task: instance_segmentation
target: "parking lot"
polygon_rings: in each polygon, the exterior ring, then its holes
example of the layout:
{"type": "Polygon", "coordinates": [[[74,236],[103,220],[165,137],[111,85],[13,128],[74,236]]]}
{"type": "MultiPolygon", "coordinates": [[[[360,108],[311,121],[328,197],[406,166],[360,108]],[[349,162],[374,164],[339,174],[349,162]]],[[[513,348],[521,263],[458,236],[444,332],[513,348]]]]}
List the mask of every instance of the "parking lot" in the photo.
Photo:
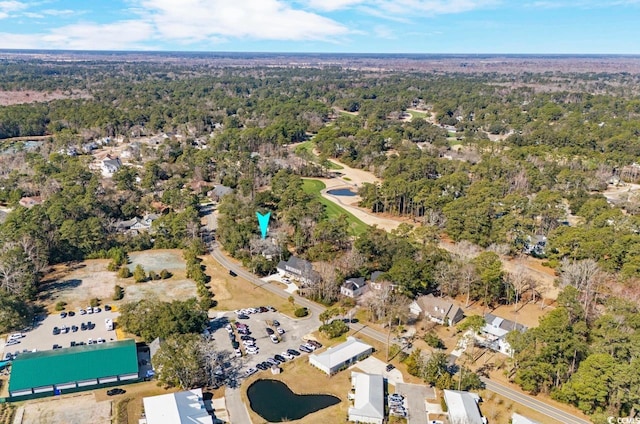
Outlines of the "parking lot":
{"type": "Polygon", "coordinates": [[[112,319],[114,322],[118,315],[112,311],[106,311],[101,307],[101,312],[97,313],[80,315],[78,310],[73,311],[75,315],[63,318],[58,314],[46,316],[35,322],[31,330],[23,332],[24,337],[18,339],[19,343],[10,346],[5,345],[2,358],[6,357],[6,353],[11,353],[36,350],[41,351],[52,350],[54,345],[56,344],[62,347],[69,347],[72,341],[77,343],[82,342],[86,343],[90,340],[95,341],[101,338],[107,342],[116,340],[116,336],[115,331],[107,331],[105,324],[105,319],[112,319]],[[82,324],[86,324],[90,322],[94,324],[93,328],[82,330],[82,324]],[[62,329],[61,333],[54,336],[53,332],[54,326],[62,329]],[[68,326],[67,332],[63,329],[68,326]],[[78,329],[73,331],[74,326],[78,329]]]}
{"type": "MultiPolygon", "coordinates": [[[[318,325],[317,320],[312,318],[300,319],[292,319],[278,312],[268,312],[249,314],[247,319],[238,319],[234,312],[227,312],[218,315],[211,323],[212,335],[216,341],[216,345],[219,349],[229,352],[227,356],[229,364],[225,368],[229,371],[225,372],[226,376],[237,379],[241,379],[247,369],[254,367],[259,363],[288,349],[294,349],[300,352],[299,345],[304,343],[305,337],[317,329],[318,325]],[[240,348],[243,355],[241,358],[236,358],[228,330],[225,328],[226,324],[234,322],[246,324],[250,332],[249,336],[255,339],[255,344],[258,348],[258,353],[254,355],[248,354],[240,336],[234,324],[234,337],[240,344],[240,348]],[[278,335],[279,343],[273,343],[266,329],[270,328],[275,331],[276,327],[272,325],[273,320],[277,320],[284,331],[283,335],[278,335]]],[[[301,352],[298,360],[306,360],[305,353],[301,352]]]]}
{"type": "Polygon", "coordinates": [[[403,395],[405,399],[405,403],[408,413],[408,418],[407,422],[410,424],[428,424],[428,417],[426,411],[426,399],[435,399],[435,389],[422,385],[402,383],[398,383],[395,387],[395,392],[403,395]]]}

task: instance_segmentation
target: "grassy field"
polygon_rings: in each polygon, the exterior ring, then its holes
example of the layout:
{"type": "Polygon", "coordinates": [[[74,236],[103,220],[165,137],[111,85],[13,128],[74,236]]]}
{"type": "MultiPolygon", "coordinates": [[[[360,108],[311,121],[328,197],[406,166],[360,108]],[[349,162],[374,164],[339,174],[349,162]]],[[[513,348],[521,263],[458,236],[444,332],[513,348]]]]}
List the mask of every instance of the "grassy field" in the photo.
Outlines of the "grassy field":
{"type": "Polygon", "coordinates": [[[407,111],[412,117],[412,119],[420,118],[424,118],[428,115],[427,114],[426,112],[421,112],[409,110],[407,111]]]}
{"type": "MultiPolygon", "coordinates": [[[[317,163],[321,163],[319,157],[313,152],[314,144],[313,140],[309,140],[299,144],[295,149],[295,153],[299,156],[307,159],[317,163]]],[[[343,167],[328,160],[321,164],[328,169],[332,170],[336,170],[343,169],[343,167]]]]}
{"type": "Polygon", "coordinates": [[[361,234],[367,230],[368,226],[358,218],[338,205],[321,196],[320,192],[326,187],[322,181],[310,179],[304,179],[303,189],[307,193],[318,197],[321,203],[326,207],[327,217],[330,219],[337,217],[342,214],[346,215],[352,232],[355,236],[361,234]]]}

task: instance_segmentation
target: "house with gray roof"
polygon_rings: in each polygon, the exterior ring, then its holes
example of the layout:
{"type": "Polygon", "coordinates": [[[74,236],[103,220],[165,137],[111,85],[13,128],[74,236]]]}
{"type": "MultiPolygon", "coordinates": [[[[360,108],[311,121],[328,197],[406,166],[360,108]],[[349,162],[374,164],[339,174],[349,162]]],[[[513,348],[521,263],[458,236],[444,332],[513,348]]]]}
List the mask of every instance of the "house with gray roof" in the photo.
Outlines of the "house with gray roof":
{"type": "Polygon", "coordinates": [[[348,279],[344,282],[340,288],[340,291],[342,295],[352,298],[356,298],[359,297],[367,291],[368,287],[367,283],[363,277],[356,278],[352,278],[348,279]]]}
{"type": "Polygon", "coordinates": [[[123,166],[120,158],[116,157],[113,158],[107,155],[107,158],[102,161],[101,167],[101,171],[103,176],[109,178],[113,176],[113,174],[123,166]]]}
{"type": "Polygon", "coordinates": [[[233,192],[233,188],[229,187],[219,184],[217,184],[213,186],[213,189],[208,192],[207,191],[207,196],[212,200],[216,202],[219,202],[224,196],[233,192]]]}
{"type": "Polygon", "coordinates": [[[294,279],[304,284],[312,284],[318,282],[321,278],[319,273],[313,269],[313,265],[309,261],[293,256],[292,256],[286,261],[280,261],[277,266],[277,271],[282,277],[286,277],[294,279]]]}
{"type": "Polygon", "coordinates": [[[419,297],[410,304],[410,313],[415,316],[423,316],[424,318],[442,325],[453,326],[463,319],[464,315],[463,310],[459,307],[450,299],[436,297],[432,294],[419,297]]]}
{"type": "Polygon", "coordinates": [[[527,330],[527,327],[521,324],[490,314],[486,314],[484,317],[486,323],[481,330],[479,336],[481,343],[492,350],[497,351],[506,355],[511,356],[512,354],[511,348],[506,339],[507,334],[513,331],[518,331],[523,332],[527,330]]]}

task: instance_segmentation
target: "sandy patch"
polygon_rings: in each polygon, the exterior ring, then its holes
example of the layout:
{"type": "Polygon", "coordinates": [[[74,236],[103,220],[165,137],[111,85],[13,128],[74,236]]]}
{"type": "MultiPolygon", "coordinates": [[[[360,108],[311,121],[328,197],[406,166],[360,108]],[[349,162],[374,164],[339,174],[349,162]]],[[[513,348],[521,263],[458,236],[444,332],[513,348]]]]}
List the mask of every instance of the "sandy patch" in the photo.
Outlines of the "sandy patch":
{"type": "Polygon", "coordinates": [[[129,258],[130,262],[129,267],[132,271],[139,263],[147,272],[152,270],[159,273],[161,270],[166,269],[170,271],[185,270],[186,268],[181,250],[152,250],[153,254],[150,254],[151,251],[135,252],[129,254],[129,258]]]}
{"type": "Polygon", "coordinates": [[[79,91],[75,91],[70,94],[66,94],[60,91],[45,92],[30,90],[21,90],[19,91],[0,91],[0,106],[4,106],[18,104],[23,104],[39,102],[46,102],[60,99],[79,98],[83,98],[87,99],[92,97],[90,94],[79,91]]]}
{"type": "Polygon", "coordinates": [[[125,296],[123,300],[130,302],[146,299],[150,299],[154,298],[163,301],[184,300],[193,297],[197,297],[197,292],[196,285],[193,281],[185,279],[178,279],[173,278],[166,280],[158,280],[135,284],[131,284],[125,287],[125,296]]]}
{"type": "Polygon", "coordinates": [[[99,424],[111,424],[111,401],[97,402],[92,394],[82,394],[62,398],[56,397],[37,402],[31,401],[23,406],[24,414],[20,424],[82,424],[86,423],[99,424]]]}

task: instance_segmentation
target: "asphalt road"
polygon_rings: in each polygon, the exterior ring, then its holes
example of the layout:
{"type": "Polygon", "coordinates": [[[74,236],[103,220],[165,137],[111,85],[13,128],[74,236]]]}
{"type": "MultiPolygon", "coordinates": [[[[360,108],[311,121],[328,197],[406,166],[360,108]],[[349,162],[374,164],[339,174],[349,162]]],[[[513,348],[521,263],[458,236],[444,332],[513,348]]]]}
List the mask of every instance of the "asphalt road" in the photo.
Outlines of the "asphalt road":
{"type": "MultiPolygon", "coordinates": [[[[533,409],[554,419],[567,424],[590,424],[589,421],[581,419],[553,406],[547,404],[535,398],[523,394],[506,386],[485,378],[482,378],[487,390],[491,391],[520,404],[533,409]]],[[[221,253],[220,248],[216,243],[212,248],[211,253],[212,257],[224,267],[235,272],[240,276],[274,294],[286,299],[290,294],[275,286],[261,280],[254,275],[228,259],[221,253]]],[[[350,324],[351,328],[355,330],[354,335],[361,334],[383,343],[387,343],[387,335],[379,331],[360,324],[350,324]]],[[[325,310],[325,308],[300,296],[294,295],[295,300],[297,304],[307,307],[317,316],[325,310]]]]}

